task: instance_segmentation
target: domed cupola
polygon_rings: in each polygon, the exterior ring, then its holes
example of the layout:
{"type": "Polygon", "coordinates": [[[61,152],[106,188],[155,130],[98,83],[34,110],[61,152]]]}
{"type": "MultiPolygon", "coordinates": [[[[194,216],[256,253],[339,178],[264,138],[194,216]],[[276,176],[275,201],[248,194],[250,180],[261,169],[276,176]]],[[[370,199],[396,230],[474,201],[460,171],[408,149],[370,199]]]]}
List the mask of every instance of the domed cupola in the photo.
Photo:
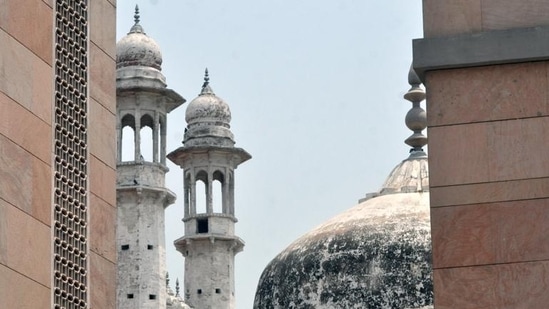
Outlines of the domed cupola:
{"type": "Polygon", "coordinates": [[[140,23],[139,9],[136,5],[134,19],[135,23],[131,28],[129,33],[117,42],[116,49],[117,86],[136,86],[166,87],[166,83],[165,78],[161,72],[162,56],[160,48],[156,42],[146,34],[140,23]]]}
{"type": "Polygon", "coordinates": [[[426,97],[412,71],[408,80],[412,87],[405,97],[413,103],[412,114],[416,115],[413,136],[407,139],[406,143],[412,146],[410,156],[394,169],[379,192],[369,194],[355,206],[322,224],[295,241],[270,262],[261,275],[255,297],[254,308],[269,308],[276,309],[299,308],[323,309],[334,308],[407,309],[432,308],[433,298],[431,258],[430,218],[427,157],[422,148],[428,140],[421,132],[426,126],[425,113],[418,104],[426,97]],[[413,97],[409,92],[416,92],[413,97]]]}
{"type": "Polygon", "coordinates": [[[215,95],[209,83],[209,78],[208,71],[206,68],[205,72],[204,83],[201,91],[198,97],[191,101],[186,110],[186,121],[188,125],[184,138],[184,144],[187,146],[208,146],[231,147],[234,145],[234,137],[230,129],[231,113],[228,104],[221,98],[215,95]]]}
{"type": "Polygon", "coordinates": [[[174,293],[169,284],[169,276],[170,275],[166,274],[166,287],[167,291],[166,304],[166,309],[193,309],[185,303],[181,297],[179,292],[180,288],[179,285],[179,281],[177,278],[176,281],[176,287],[175,285],[176,292],[174,293]]]}

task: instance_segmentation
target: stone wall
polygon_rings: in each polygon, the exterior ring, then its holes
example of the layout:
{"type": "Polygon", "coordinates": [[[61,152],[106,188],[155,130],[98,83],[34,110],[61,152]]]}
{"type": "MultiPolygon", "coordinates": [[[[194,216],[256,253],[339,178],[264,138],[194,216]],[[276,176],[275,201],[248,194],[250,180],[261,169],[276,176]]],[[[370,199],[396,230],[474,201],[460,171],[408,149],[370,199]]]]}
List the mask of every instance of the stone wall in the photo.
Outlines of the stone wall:
{"type": "MultiPolygon", "coordinates": [[[[427,71],[424,75],[427,97],[429,152],[435,305],[436,309],[453,308],[543,308],[549,301],[545,279],[549,274],[549,250],[547,246],[549,210],[549,165],[546,158],[549,147],[549,130],[548,85],[549,61],[517,60],[482,66],[458,65],[442,70],[427,71]]],[[[503,33],[497,44],[505,44],[519,51],[522,46],[513,45],[512,32],[518,28],[549,25],[547,1],[531,0],[521,1],[499,0],[456,0],[448,1],[424,0],[424,43],[463,40],[487,40],[503,33]]],[[[460,47],[471,56],[489,57],[496,54],[473,48],[465,44],[460,47]]],[[[523,49],[536,48],[534,40],[523,49]]],[[[546,28],[541,27],[531,30],[540,33],[546,28]]],[[[416,50],[415,59],[423,57],[416,50]]],[[[498,45],[491,50],[498,52],[498,45]]]]}
{"type": "MultiPolygon", "coordinates": [[[[0,297],[3,308],[51,308],[52,296],[52,234],[53,152],[54,60],[54,12],[56,1],[50,0],[0,0],[0,232],[0,297]]],[[[115,308],[115,265],[116,257],[114,231],[115,217],[115,152],[114,133],[115,117],[114,65],[115,57],[115,0],[95,0],[88,2],[89,45],[87,50],[89,59],[87,127],[88,171],[87,205],[89,210],[88,223],[88,280],[90,308],[115,308]]]]}

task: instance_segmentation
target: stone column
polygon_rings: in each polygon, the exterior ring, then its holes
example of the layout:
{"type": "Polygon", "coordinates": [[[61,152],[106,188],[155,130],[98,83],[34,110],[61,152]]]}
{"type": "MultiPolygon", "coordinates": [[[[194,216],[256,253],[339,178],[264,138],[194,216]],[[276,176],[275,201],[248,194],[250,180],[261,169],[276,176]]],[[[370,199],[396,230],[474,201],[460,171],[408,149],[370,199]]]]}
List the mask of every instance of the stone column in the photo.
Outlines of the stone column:
{"type": "Polygon", "coordinates": [[[225,214],[230,214],[229,207],[228,209],[229,202],[228,204],[229,192],[229,186],[228,182],[229,176],[229,169],[225,167],[224,172],[222,184],[222,212],[225,214]]]}
{"type": "Polygon", "coordinates": [[[190,215],[192,216],[196,215],[196,184],[195,169],[193,168],[192,167],[190,177],[190,181],[191,185],[190,186],[190,215]]]}
{"type": "Polygon", "coordinates": [[[141,159],[140,139],[141,123],[141,114],[140,110],[136,110],[135,113],[135,120],[134,141],[134,151],[135,149],[134,157],[134,161],[140,161],[141,159]]]}
{"type": "Polygon", "coordinates": [[[546,1],[530,0],[424,0],[424,39],[414,40],[414,67],[426,85],[428,123],[435,308],[545,308],[549,302],[546,283],[549,276],[549,163],[547,157],[549,150],[549,84],[548,80],[549,56],[549,6],[546,1]]]}
{"type": "Polygon", "coordinates": [[[187,218],[191,213],[190,209],[191,201],[191,181],[190,174],[188,177],[184,175],[184,218],[187,218]]]}
{"type": "Polygon", "coordinates": [[[159,139],[158,139],[160,127],[159,113],[155,110],[154,117],[154,123],[153,125],[154,127],[152,131],[153,137],[153,162],[159,162],[158,156],[159,154],[159,139]]]}
{"type": "Polygon", "coordinates": [[[206,185],[206,204],[207,212],[208,214],[212,214],[214,212],[213,207],[213,175],[211,171],[209,171],[207,180],[206,185]]]}
{"type": "Polygon", "coordinates": [[[116,127],[117,137],[117,162],[121,162],[122,160],[122,146],[123,130],[121,122],[121,120],[118,116],[117,119],[116,127]]]}
{"type": "Polygon", "coordinates": [[[162,121],[160,125],[160,135],[161,139],[160,148],[160,159],[161,163],[165,165],[166,163],[166,147],[167,139],[166,134],[167,136],[167,131],[166,116],[162,116],[162,121]]]}

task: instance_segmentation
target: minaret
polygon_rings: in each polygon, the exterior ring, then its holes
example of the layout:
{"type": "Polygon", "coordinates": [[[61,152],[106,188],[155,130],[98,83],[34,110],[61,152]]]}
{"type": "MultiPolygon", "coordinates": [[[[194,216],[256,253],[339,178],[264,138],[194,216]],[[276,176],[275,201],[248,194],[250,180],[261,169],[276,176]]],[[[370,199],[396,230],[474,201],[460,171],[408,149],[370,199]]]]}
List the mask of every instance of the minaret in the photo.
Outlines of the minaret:
{"type": "Polygon", "coordinates": [[[230,128],[231,114],[228,105],[220,98],[215,95],[209,84],[207,69],[201,93],[188,106],[186,112],[187,128],[184,137],[183,146],[169,154],[168,158],[184,169],[184,213],[185,235],[175,241],[175,245],[185,258],[184,298],[186,303],[194,308],[207,309],[224,309],[235,308],[234,256],[243,249],[244,243],[235,233],[235,224],[237,220],[235,216],[234,197],[235,182],[234,171],[239,165],[252,157],[243,149],[234,147],[234,138],[230,128]],[[196,196],[203,196],[203,204],[196,196]]]}
{"type": "Polygon", "coordinates": [[[136,6],[135,23],[128,34],[117,43],[117,60],[116,83],[117,105],[117,148],[118,153],[117,172],[117,208],[118,274],[117,309],[166,308],[166,279],[164,209],[175,201],[175,195],[165,187],[166,159],[166,122],[168,113],[186,101],[173,90],[166,88],[165,78],[161,72],[162,57],[158,45],[146,35],[139,21],[139,12],[136,6]],[[134,149],[122,149],[123,128],[132,128],[134,149]],[[150,142],[141,138],[141,130],[146,127],[150,128],[152,135],[150,142]],[[122,161],[122,151],[131,151],[133,158],[129,161],[122,161]],[[143,145],[153,145],[146,153],[143,145]]]}

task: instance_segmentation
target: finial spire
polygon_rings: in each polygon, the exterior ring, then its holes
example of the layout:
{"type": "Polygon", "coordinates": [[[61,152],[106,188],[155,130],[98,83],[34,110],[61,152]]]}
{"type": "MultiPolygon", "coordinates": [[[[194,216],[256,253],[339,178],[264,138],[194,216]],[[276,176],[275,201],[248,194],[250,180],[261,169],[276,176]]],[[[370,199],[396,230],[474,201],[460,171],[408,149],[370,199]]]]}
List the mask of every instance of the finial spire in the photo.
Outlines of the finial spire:
{"type": "Polygon", "coordinates": [[[209,85],[209,73],[207,68],[205,68],[204,82],[203,87],[203,88],[209,85]]]}
{"type": "Polygon", "coordinates": [[[135,9],[134,20],[135,24],[138,24],[140,20],[139,9],[138,5],[136,3],[135,9]]]}
{"type": "Polygon", "coordinates": [[[175,287],[176,291],[176,297],[179,297],[180,296],[180,292],[179,281],[177,277],[176,279],[176,283],[175,287]]]}
{"type": "Polygon", "coordinates": [[[412,64],[408,76],[408,83],[412,86],[404,96],[404,98],[413,104],[412,109],[407,114],[405,120],[407,127],[414,132],[411,136],[406,139],[405,143],[412,147],[410,151],[410,156],[424,156],[426,155],[422,147],[427,144],[427,137],[422,132],[427,126],[426,112],[421,108],[420,103],[426,98],[425,91],[420,87],[421,81],[414,70],[412,64]]]}
{"type": "Polygon", "coordinates": [[[145,34],[144,30],[140,24],[139,25],[140,20],[140,16],[139,9],[138,5],[136,4],[135,8],[134,19],[134,24],[130,30],[129,34],[130,33],[141,33],[145,34]]]}
{"type": "Polygon", "coordinates": [[[210,94],[214,95],[213,91],[209,85],[209,73],[207,67],[205,70],[204,81],[200,95],[210,94]]]}
{"type": "Polygon", "coordinates": [[[166,287],[169,288],[169,284],[170,280],[169,278],[169,274],[170,273],[166,272],[166,287]]]}

